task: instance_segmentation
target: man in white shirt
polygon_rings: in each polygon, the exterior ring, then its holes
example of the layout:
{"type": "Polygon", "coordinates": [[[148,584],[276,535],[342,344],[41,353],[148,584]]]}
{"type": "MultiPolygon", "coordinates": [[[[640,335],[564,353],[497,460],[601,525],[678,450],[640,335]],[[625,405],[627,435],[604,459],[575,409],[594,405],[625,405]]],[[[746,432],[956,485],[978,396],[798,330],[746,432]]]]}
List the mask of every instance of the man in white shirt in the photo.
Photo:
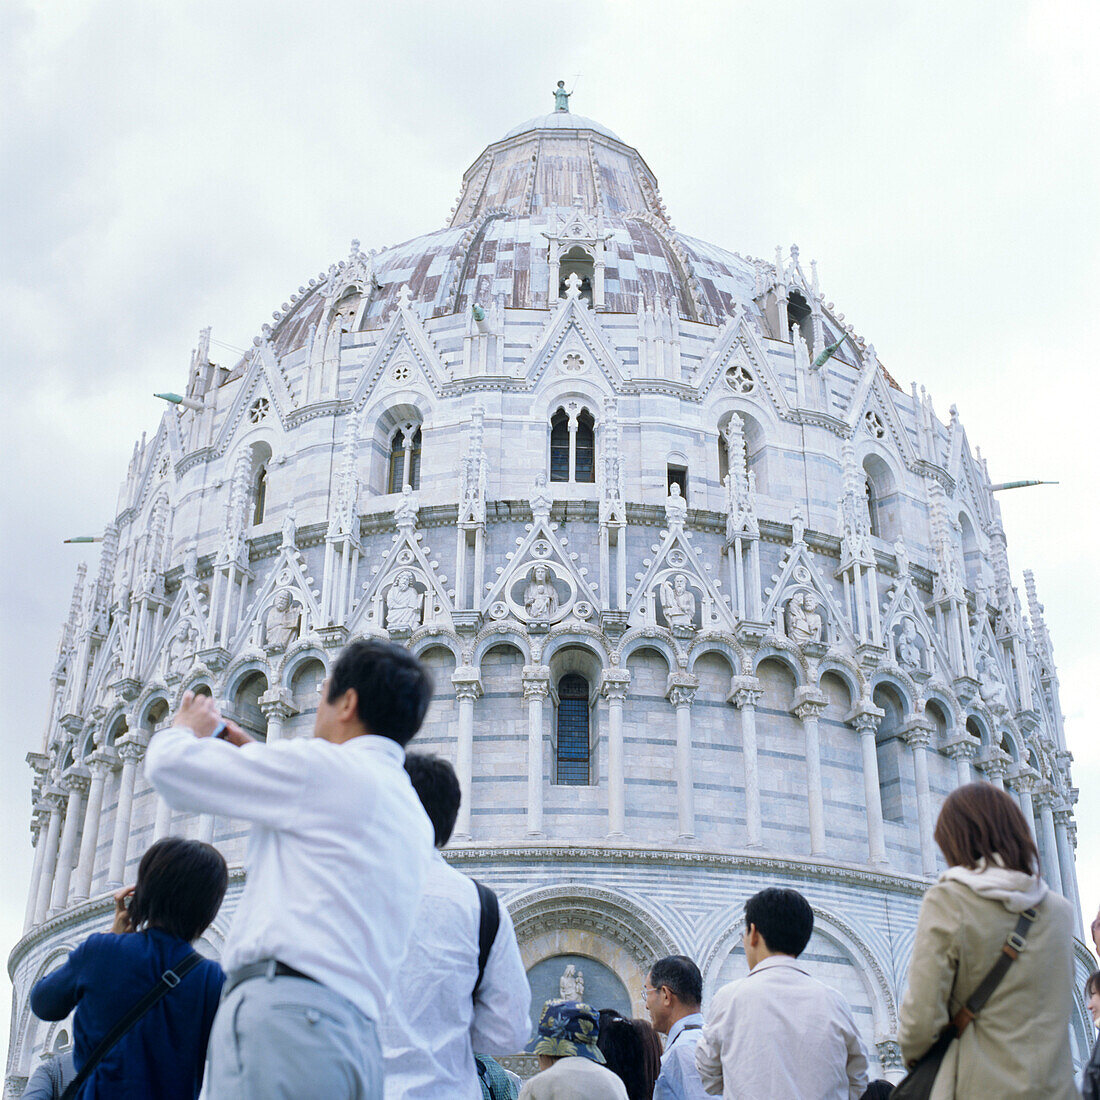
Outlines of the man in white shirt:
{"type": "Polygon", "coordinates": [[[656,1030],[666,1035],[665,1049],[661,1060],[661,1068],[653,1093],[653,1100],[705,1100],[705,1094],[695,1062],[695,1051],[704,1021],[700,1008],[702,997],[702,976],[696,964],[686,956],[668,956],[654,963],[647,978],[643,991],[647,1011],[656,1030]]]}
{"type": "Polygon", "coordinates": [[[696,1051],[696,1061],[706,1092],[732,1100],[774,1100],[781,1096],[806,1100],[858,1100],[868,1085],[867,1058],[850,1009],[843,996],[813,978],[796,960],[808,944],[813,928],[813,912],[804,897],[790,889],[768,888],[749,899],[745,907],[744,949],[751,971],[746,978],[723,987],[714,997],[696,1051]]]}
{"type": "Polygon", "coordinates": [[[382,1100],[382,1059],[376,1031],[396,968],[403,957],[432,850],[432,829],[403,768],[404,746],[419,730],[432,694],[429,672],[405,649],[377,639],[350,644],[339,657],[321,691],[313,738],[260,744],[219,715],[211,699],[186,692],[172,729],[157,734],[150,743],[145,764],[147,778],[173,809],[233,817],[251,822],[246,881],[222,952],[228,979],[211,1035],[206,1090],[209,1100],[266,1100],[271,1097],[382,1100]]]}
{"type": "Polygon", "coordinates": [[[483,1095],[473,1054],[510,1054],[521,1050],[529,1035],[530,990],[510,916],[504,906],[495,906],[500,918],[479,981],[482,905],[475,882],[447,864],[441,853],[453,831],[461,799],[461,789],[452,764],[437,756],[412,752],[406,757],[405,768],[435,830],[435,847],[414,922],[408,952],[396,978],[380,1033],[385,1057],[385,1100],[479,1100],[483,1095]]]}

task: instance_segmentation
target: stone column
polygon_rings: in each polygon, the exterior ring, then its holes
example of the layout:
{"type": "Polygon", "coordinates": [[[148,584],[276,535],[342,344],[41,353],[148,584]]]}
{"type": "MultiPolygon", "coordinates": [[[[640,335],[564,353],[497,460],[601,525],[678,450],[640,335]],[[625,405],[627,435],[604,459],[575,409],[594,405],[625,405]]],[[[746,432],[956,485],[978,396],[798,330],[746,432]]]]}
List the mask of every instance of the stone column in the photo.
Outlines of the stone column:
{"type": "Polygon", "coordinates": [[[122,768],[107,884],[108,888],[117,888],[122,886],[127,861],[132,807],[138,762],[141,758],[144,750],[144,744],[132,735],[127,735],[118,743],[118,751],[122,764],[122,768]]]}
{"type": "Polygon", "coordinates": [[[94,868],[104,789],[107,776],[117,765],[117,758],[112,750],[99,748],[87,759],[91,778],[85,806],[85,819],[73,891],[73,901],[82,901],[89,897],[94,868]]]}
{"type": "Polygon", "coordinates": [[[35,905],[33,923],[38,924],[46,919],[50,899],[52,892],[57,860],[59,836],[61,828],[62,808],[65,798],[64,792],[57,788],[50,788],[44,794],[43,799],[48,808],[49,816],[46,829],[44,855],[35,905]]]}
{"type": "Polygon", "coordinates": [[[284,721],[298,712],[288,694],[282,689],[276,688],[267,690],[259,699],[259,706],[267,722],[267,741],[271,743],[282,739],[284,721]]]}
{"type": "Polygon", "coordinates": [[[35,918],[38,895],[43,869],[48,830],[47,826],[49,807],[40,801],[35,803],[32,815],[32,837],[34,845],[34,854],[30,887],[25,912],[24,933],[30,928],[35,918]]]}
{"type": "Polygon", "coordinates": [[[465,666],[458,668],[452,676],[458,707],[456,762],[456,771],[461,790],[461,800],[455,830],[455,838],[467,840],[472,839],[472,785],[474,708],[476,700],[482,693],[482,686],[475,668],[465,666]]]}
{"type": "Polygon", "coordinates": [[[746,813],[746,847],[759,848],[763,846],[757,735],[756,724],[756,709],[763,695],[762,685],[755,676],[734,676],[731,681],[731,691],[726,700],[740,709],[746,813]]]}
{"type": "Polygon", "coordinates": [[[543,703],[549,694],[550,680],[549,668],[545,666],[525,666],[522,673],[523,694],[528,706],[528,800],[527,831],[529,835],[543,836],[543,745],[544,739],[543,716],[543,703]]]}
{"type": "MultiPolygon", "coordinates": [[[[1075,917],[1080,913],[1080,902],[1077,889],[1074,855],[1068,832],[1072,819],[1072,811],[1069,806],[1063,805],[1053,811],[1053,818],[1063,897],[1067,898],[1075,908],[1075,917]]],[[[1075,931],[1077,922],[1075,919],[1075,931]]]]}
{"type": "Polygon", "coordinates": [[[926,877],[936,873],[936,859],[933,835],[933,815],[928,773],[927,753],[931,738],[931,731],[922,720],[918,719],[909,723],[902,732],[902,738],[912,751],[916,792],[922,872],[926,877]]]}
{"type": "Polygon", "coordinates": [[[625,778],[623,724],[623,709],[630,679],[630,672],[612,667],[603,671],[601,691],[608,701],[608,835],[612,838],[622,838],[625,834],[625,778]]]}
{"type": "Polygon", "coordinates": [[[1037,839],[1037,834],[1032,791],[1039,778],[1037,772],[1025,765],[1008,778],[1008,785],[1014,794],[1026,820],[1033,837],[1037,839]]]}
{"type": "Polygon", "coordinates": [[[77,853],[77,836],[82,816],[84,795],[88,791],[90,774],[87,768],[75,764],[61,776],[60,785],[67,793],[67,802],[50,907],[52,914],[65,908],[68,902],[69,888],[77,853]]]}
{"type": "Polygon", "coordinates": [[[797,716],[802,723],[805,737],[805,752],[807,776],[807,792],[811,856],[825,856],[825,840],[823,790],[820,757],[820,742],[818,720],[827,705],[827,698],[814,687],[801,687],[796,693],[796,701],[790,712],[797,716]]]}
{"type": "Polygon", "coordinates": [[[154,842],[171,834],[173,816],[173,811],[161,795],[157,794],[153,836],[154,842]]]}
{"type": "Polygon", "coordinates": [[[1052,889],[1061,892],[1062,886],[1062,879],[1057,850],[1053,812],[1055,792],[1049,782],[1042,782],[1037,787],[1033,795],[1033,801],[1038,813],[1038,819],[1041,824],[1041,834],[1039,846],[1042,875],[1052,889]]]}
{"type": "Polygon", "coordinates": [[[983,773],[987,781],[1002,790],[1005,790],[1005,777],[1012,758],[1000,748],[990,748],[978,762],[978,766],[983,773]]]}
{"type": "Polygon", "coordinates": [[[676,770],[679,838],[694,838],[694,801],[692,757],[691,707],[698,685],[697,677],[689,674],[674,672],[669,675],[666,688],[666,697],[676,709],[676,770]]]}
{"type": "Polygon", "coordinates": [[[861,701],[844,719],[859,734],[867,820],[869,863],[873,865],[886,865],[888,861],[886,855],[880,781],[878,766],[876,734],[885,712],[867,701],[861,701]]]}
{"type": "Polygon", "coordinates": [[[976,758],[980,750],[980,741],[968,734],[964,733],[949,740],[944,747],[945,753],[955,762],[956,770],[956,786],[966,785],[974,781],[971,762],[976,758]]]}

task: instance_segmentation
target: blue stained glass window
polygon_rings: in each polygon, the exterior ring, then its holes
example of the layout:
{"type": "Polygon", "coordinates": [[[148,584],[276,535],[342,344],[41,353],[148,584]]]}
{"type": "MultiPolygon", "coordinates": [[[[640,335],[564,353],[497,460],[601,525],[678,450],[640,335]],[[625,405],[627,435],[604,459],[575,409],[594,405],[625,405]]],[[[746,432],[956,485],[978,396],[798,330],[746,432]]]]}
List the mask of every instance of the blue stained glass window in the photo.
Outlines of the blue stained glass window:
{"type": "Polygon", "coordinates": [[[590,733],[589,686],[584,677],[573,673],[563,676],[558,685],[557,750],[556,783],[568,785],[587,785],[590,781],[590,733]]]}

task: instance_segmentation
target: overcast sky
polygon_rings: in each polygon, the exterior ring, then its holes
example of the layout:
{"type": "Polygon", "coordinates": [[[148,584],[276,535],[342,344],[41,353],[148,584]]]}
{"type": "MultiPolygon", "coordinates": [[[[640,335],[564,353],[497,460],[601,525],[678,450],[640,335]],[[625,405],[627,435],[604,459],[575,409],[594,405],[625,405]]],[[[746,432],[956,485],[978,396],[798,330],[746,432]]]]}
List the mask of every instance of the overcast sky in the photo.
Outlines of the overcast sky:
{"type": "MultiPolygon", "coordinates": [[[[942,419],[953,402],[995,480],[1053,478],[1061,485],[1001,494],[1014,579],[1033,567],[1054,641],[1079,801],[1079,874],[1086,908],[1100,902],[1100,768],[1093,687],[1100,664],[1095,436],[1100,98],[1100,6],[1090,0],[721,2],[455,3],[118,2],[11,0],[0,6],[0,332],[3,559],[3,717],[0,734],[0,942],[5,952],[19,939],[30,870],[28,751],[40,748],[49,674],[82,548],[61,545],[67,535],[100,533],[111,517],[135,438],[155,431],[161,411],[151,391],[182,388],[199,328],[213,325],[214,357],[228,363],[298,286],[345,255],[352,236],[377,249],[443,226],[467,168],[484,146],[524,119],[551,110],[554,83],[576,84],[572,108],[607,125],[643,153],[679,230],[746,254],[770,257],[779,243],[818,259],[823,288],[905,388],[914,379],[928,387],[942,419]]],[[[0,984],[0,1043],[11,991],[0,984]]]]}

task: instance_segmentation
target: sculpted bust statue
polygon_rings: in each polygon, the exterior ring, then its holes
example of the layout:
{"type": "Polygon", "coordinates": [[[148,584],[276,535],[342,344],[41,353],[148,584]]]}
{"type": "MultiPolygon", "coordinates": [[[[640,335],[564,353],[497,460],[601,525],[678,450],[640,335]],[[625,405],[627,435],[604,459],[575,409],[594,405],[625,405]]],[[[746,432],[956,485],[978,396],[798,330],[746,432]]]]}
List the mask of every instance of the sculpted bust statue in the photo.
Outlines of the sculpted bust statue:
{"type": "Polygon", "coordinates": [[[530,619],[534,621],[550,620],[558,611],[558,596],[549,568],[544,565],[535,565],[530,572],[529,579],[524,591],[524,602],[525,610],[530,619]]]}
{"type": "Polygon", "coordinates": [[[906,618],[902,622],[901,630],[898,638],[897,647],[898,658],[901,664],[915,667],[920,665],[921,654],[916,626],[912,619],[906,618]]]}
{"type": "Polygon", "coordinates": [[[299,637],[301,610],[300,605],[294,604],[290,590],[282,589],[276,595],[264,618],[264,646],[279,649],[284,648],[299,637]]]}
{"type": "Polygon", "coordinates": [[[423,597],[413,586],[413,574],[407,570],[400,573],[386,595],[386,628],[391,630],[396,629],[414,629],[421,625],[423,597]]]}
{"type": "Polygon", "coordinates": [[[166,653],[165,664],[165,675],[183,675],[191,663],[190,658],[197,648],[198,634],[190,620],[183,619],[179,624],[177,630],[170,643],[166,653]]]}
{"type": "Polygon", "coordinates": [[[671,585],[667,579],[661,583],[660,589],[662,609],[670,628],[681,627],[692,628],[696,607],[696,598],[689,588],[686,577],[683,573],[675,575],[671,585]]]}
{"type": "Polygon", "coordinates": [[[817,642],[821,640],[823,620],[818,610],[818,597],[810,592],[798,592],[790,600],[787,607],[787,634],[791,641],[799,645],[809,642],[817,642]]]}

